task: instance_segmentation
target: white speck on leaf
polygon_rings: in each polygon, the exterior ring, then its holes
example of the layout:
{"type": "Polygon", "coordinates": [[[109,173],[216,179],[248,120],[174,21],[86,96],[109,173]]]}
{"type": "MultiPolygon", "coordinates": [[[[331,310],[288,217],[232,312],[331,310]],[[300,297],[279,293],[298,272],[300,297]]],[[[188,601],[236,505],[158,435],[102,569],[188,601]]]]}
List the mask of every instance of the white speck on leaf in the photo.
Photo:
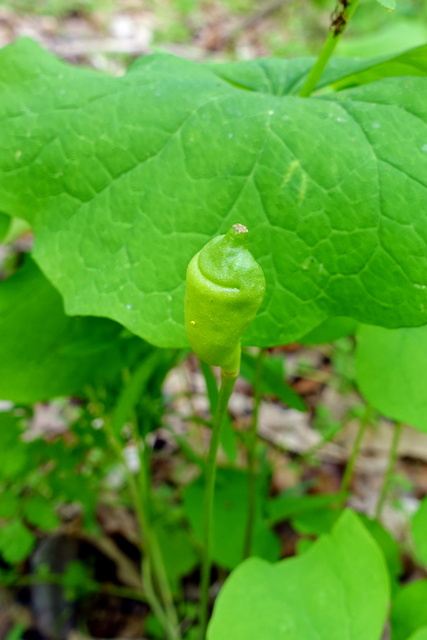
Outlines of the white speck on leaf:
{"type": "Polygon", "coordinates": [[[423,152],[427,152],[427,143],[423,145],[422,145],[421,149],[423,152]]]}
{"type": "Polygon", "coordinates": [[[377,122],[372,122],[371,126],[373,129],[377,129],[381,128],[381,123],[377,122]]]}

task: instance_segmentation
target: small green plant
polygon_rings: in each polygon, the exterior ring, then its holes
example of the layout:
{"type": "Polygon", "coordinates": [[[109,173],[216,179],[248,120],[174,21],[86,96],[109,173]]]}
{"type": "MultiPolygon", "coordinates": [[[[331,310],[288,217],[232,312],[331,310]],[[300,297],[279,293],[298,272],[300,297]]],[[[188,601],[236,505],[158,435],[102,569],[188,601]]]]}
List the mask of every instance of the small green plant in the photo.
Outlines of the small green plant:
{"type": "Polygon", "coordinates": [[[265,279],[261,268],[246,247],[248,230],[244,225],[237,223],[226,234],[211,241],[191,260],[187,270],[185,308],[185,319],[187,335],[192,349],[207,364],[221,366],[221,385],[218,396],[207,465],[204,524],[204,558],[202,570],[201,597],[201,640],[205,637],[208,621],[208,594],[211,564],[211,543],[213,524],[213,512],[217,449],[229,399],[240,371],[241,351],[241,338],[258,311],[265,293],[265,279]]]}
{"type": "MultiPolygon", "coordinates": [[[[425,581],[400,589],[400,551],[378,522],[389,494],[403,420],[426,432],[425,396],[427,297],[427,45],[375,59],[331,58],[356,8],[357,0],[339,0],[319,59],[266,59],[220,64],[200,64],[161,53],[138,59],[124,76],[115,78],[65,64],[26,38],[0,51],[0,234],[10,232],[6,217],[24,219],[36,236],[33,253],[0,287],[0,396],[16,405],[0,416],[2,450],[14,452],[0,466],[0,553],[12,572],[4,571],[4,582],[20,581],[15,565],[30,554],[41,534],[57,526],[56,504],[80,498],[87,516],[86,526],[95,530],[94,506],[103,496],[109,471],[119,468],[123,502],[132,507],[138,521],[141,585],[132,595],[149,605],[148,634],[168,639],[253,640],[380,640],[390,603],[393,640],[423,639],[427,618],[410,614],[425,591],[425,581]],[[269,489],[269,468],[256,436],[262,394],[272,394],[302,412],[305,402],[285,384],[283,360],[268,353],[268,348],[293,342],[320,343],[337,339],[335,366],[352,389],[356,383],[368,403],[358,412],[359,430],[339,490],[332,495],[312,496],[306,484],[272,498],[269,489]],[[167,374],[191,349],[201,358],[213,417],[198,420],[212,428],[207,462],[180,433],[172,436],[200,474],[180,491],[153,483],[151,434],[167,421],[162,386],[167,374]],[[358,453],[377,411],[394,420],[388,465],[373,521],[345,508],[358,453]],[[19,430],[29,418],[28,404],[67,395],[77,397],[82,408],[69,431],[76,437],[74,449],[63,439],[23,443],[19,430]],[[240,370],[254,385],[253,413],[248,433],[234,435],[226,409],[240,370]],[[297,558],[282,560],[274,526],[283,521],[302,537],[297,558]],[[181,579],[201,566],[200,603],[185,602],[181,579]],[[223,572],[230,571],[211,613],[211,562],[223,572]],[[215,473],[222,426],[229,467],[215,473]],[[251,231],[251,252],[245,247],[247,228],[235,221],[242,220],[251,231]],[[222,368],[219,390],[210,366],[222,368]],[[238,452],[247,457],[245,470],[236,461],[238,452]],[[356,336],[356,372],[352,369],[354,340],[356,336]]],[[[426,560],[422,538],[425,504],[411,522],[415,554],[421,565],[426,560]]],[[[323,414],[326,441],[340,428],[323,414]]],[[[102,587],[88,575],[70,573],[93,589],[102,587]]],[[[67,587],[68,576],[49,576],[67,587]]]]}

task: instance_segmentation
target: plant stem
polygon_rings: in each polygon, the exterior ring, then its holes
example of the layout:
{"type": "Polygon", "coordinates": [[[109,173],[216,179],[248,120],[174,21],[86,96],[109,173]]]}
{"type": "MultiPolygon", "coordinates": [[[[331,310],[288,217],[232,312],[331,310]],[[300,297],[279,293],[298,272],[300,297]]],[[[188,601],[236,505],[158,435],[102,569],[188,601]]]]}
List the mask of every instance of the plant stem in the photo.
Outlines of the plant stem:
{"type": "MultiPolygon", "coordinates": [[[[147,515],[146,495],[141,495],[134,476],[130,470],[121,445],[112,428],[110,421],[107,419],[105,423],[110,442],[114,449],[119,460],[123,463],[125,471],[127,483],[136,515],[140,532],[142,552],[141,556],[141,574],[143,578],[146,596],[148,602],[154,614],[158,619],[165,631],[167,640],[179,640],[179,633],[177,624],[174,617],[171,618],[169,610],[166,614],[163,607],[157,596],[153,583],[153,574],[156,570],[153,558],[153,540],[147,515]]],[[[160,585],[162,580],[157,579],[160,585]]]]}
{"type": "Polygon", "coordinates": [[[344,472],[339,493],[340,502],[342,505],[345,501],[347,493],[351,483],[356,463],[358,457],[365,432],[372,419],[374,411],[372,407],[368,405],[366,405],[364,413],[360,421],[358,430],[351,454],[344,472]]]}
{"type": "Polygon", "coordinates": [[[401,422],[395,422],[395,426],[386,470],[383,482],[375,513],[375,519],[379,520],[381,516],[385,502],[389,492],[392,480],[393,474],[397,459],[399,442],[402,431],[403,423],[401,422]]]}
{"type": "MultiPolygon", "coordinates": [[[[41,575],[32,574],[17,578],[13,583],[6,582],[2,583],[0,579],[0,584],[4,584],[4,586],[9,586],[20,587],[36,585],[56,585],[66,587],[67,583],[63,574],[49,573],[41,575]]],[[[97,593],[105,593],[126,599],[130,599],[141,602],[148,602],[147,596],[144,592],[131,588],[118,585],[114,585],[97,583],[97,593]]]]}
{"type": "Polygon", "coordinates": [[[346,7],[342,1],[343,0],[339,0],[335,11],[333,15],[332,23],[330,27],[328,36],[315,63],[305,81],[299,93],[299,97],[309,97],[315,89],[344,31],[358,4],[358,0],[348,0],[348,4],[346,7]]]}
{"type": "Polygon", "coordinates": [[[265,350],[261,348],[258,353],[257,359],[255,365],[254,390],[254,406],[251,426],[248,441],[248,506],[245,536],[243,554],[243,559],[248,558],[251,553],[255,522],[257,485],[256,480],[256,450],[258,426],[258,422],[260,403],[262,394],[261,389],[262,374],[265,354],[265,350]]]}
{"type": "MultiPolygon", "coordinates": [[[[161,549],[156,535],[148,518],[146,516],[143,523],[146,538],[149,540],[150,558],[153,570],[153,575],[156,579],[157,585],[167,613],[168,618],[174,631],[173,638],[179,638],[178,627],[178,617],[175,608],[161,549]]],[[[150,499],[146,450],[145,443],[139,436],[135,423],[132,423],[133,435],[138,449],[140,464],[140,468],[137,477],[138,483],[136,487],[140,497],[142,512],[150,513],[150,499]]]]}
{"type": "Polygon", "coordinates": [[[238,373],[226,373],[221,369],[221,383],[218,400],[212,426],[212,432],[207,461],[204,501],[203,528],[203,553],[201,579],[201,588],[200,621],[201,625],[200,636],[201,640],[205,640],[208,620],[210,575],[211,569],[211,558],[213,515],[214,497],[216,473],[216,462],[217,454],[220,438],[221,429],[227,409],[229,399],[232,393],[238,373]]]}

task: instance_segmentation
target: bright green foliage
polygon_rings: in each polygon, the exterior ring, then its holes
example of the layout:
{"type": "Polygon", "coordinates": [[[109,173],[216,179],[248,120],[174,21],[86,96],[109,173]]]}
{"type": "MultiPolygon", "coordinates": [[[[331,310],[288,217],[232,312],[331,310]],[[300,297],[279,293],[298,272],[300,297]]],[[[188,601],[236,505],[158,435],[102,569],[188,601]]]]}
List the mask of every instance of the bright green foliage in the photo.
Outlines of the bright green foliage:
{"type": "Polygon", "coordinates": [[[409,423],[422,431],[427,431],[427,397],[426,393],[427,373],[427,326],[418,328],[389,330],[378,327],[360,325],[357,332],[357,354],[356,358],[357,374],[357,384],[368,402],[389,418],[409,423]]]}
{"type": "MultiPolygon", "coordinates": [[[[262,393],[271,394],[278,397],[283,403],[292,408],[302,411],[306,411],[306,406],[303,399],[293,391],[291,387],[284,382],[284,358],[280,357],[269,357],[264,360],[261,385],[262,393]]],[[[242,352],[241,369],[240,375],[254,385],[255,379],[256,357],[248,353],[242,352]]]]}
{"type": "Polygon", "coordinates": [[[0,417],[0,516],[1,520],[0,531],[6,526],[6,534],[1,534],[8,540],[8,531],[13,533],[15,527],[20,534],[16,539],[22,548],[20,553],[12,544],[13,554],[20,555],[19,560],[25,557],[30,549],[29,539],[34,537],[28,529],[28,535],[22,532],[23,524],[45,531],[55,529],[59,522],[56,512],[58,505],[66,503],[77,503],[81,505],[85,526],[93,530],[95,518],[95,507],[100,498],[103,480],[108,472],[111,464],[111,452],[107,445],[105,434],[103,430],[93,428],[90,421],[84,413],[76,423],[69,426],[68,437],[59,437],[47,444],[43,438],[36,438],[25,442],[22,437],[22,419],[15,417],[10,413],[1,412],[0,417]]]}
{"type": "MultiPolygon", "coordinates": [[[[287,490],[277,497],[270,500],[268,504],[269,523],[282,522],[289,519],[293,528],[302,534],[313,536],[318,536],[325,533],[329,533],[342,512],[337,506],[337,494],[309,495],[299,495],[293,490],[287,490]]],[[[402,569],[399,546],[390,533],[376,520],[370,518],[360,513],[358,517],[383,553],[391,578],[396,579],[400,574],[402,569]]]]}
{"type": "Polygon", "coordinates": [[[5,493],[4,490],[1,497],[0,506],[0,518],[5,519],[12,518],[17,513],[19,513],[20,505],[18,497],[14,494],[10,492],[5,493]]]}
{"type": "MultiPolygon", "coordinates": [[[[219,469],[217,473],[214,507],[213,545],[212,554],[213,562],[224,568],[233,569],[242,561],[246,526],[248,501],[248,485],[247,474],[233,469],[219,469]]],[[[274,534],[269,528],[263,514],[264,505],[260,486],[257,493],[257,505],[255,531],[252,550],[253,554],[272,561],[278,559],[280,550],[278,540],[274,534]]],[[[202,476],[186,488],[184,495],[184,508],[197,539],[202,540],[203,495],[204,491],[204,479],[202,476]]]]}
{"type": "Polygon", "coordinates": [[[67,565],[63,575],[64,589],[65,598],[70,602],[76,601],[79,598],[92,592],[96,592],[98,587],[97,583],[90,578],[90,570],[84,564],[79,561],[72,561],[67,565]]]}
{"type": "MultiPolygon", "coordinates": [[[[297,94],[312,60],[260,60],[222,65],[198,64],[165,55],[148,56],[136,62],[122,79],[66,65],[27,40],[0,51],[0,237],[6,234],[10,215],[25,219],[36,231],[35,258],[0,286],[0,397],[25,402],[79,392],[89,383],[95,387],[91,410],[108,419],[121,444],[127,436],[123,426],[137,414],[139,430],[145,434],[158,426],[162,408],[161,386],[167,371],[180,358],[177,352],[150,349],[112,319],[156,345],[175,347],[188,346],[184,325],[184,280],[188,262],[201,248],[238,221],[249,226],[253,240],[251,250],[265,273],[267,289],[262,309],[244,337],[245,343],[265,346],[293,341],[322,342],[352,333],[359,321],[388,327],[359,326],[358,381],[365,396],[383,413],[427,430],[423,357],[425,329],[394,329],[427,324],[427,47],[377,60],[332,60],[319,86],[335,88],[302,100],[297,94]],[[125,384],[117,397],[120,374],[125,384]]],[[[257,557],[236,568],[218,598],[208,640],[380,640],[388,602],[388,578],[384,557],[394,583],[401,570],[398,547],[379,524],[336,508],[336,496],[284,496],[268,501],[265,474],[258,480],[253,554],[275,562],[281,548],[271,526],[288,518],[296,530],[310,536],[310,548],[299,557],[272,565],[257,557]]],[[[93,415],[82,409],[68,439],[21,441],[17,416],[0,414],[0,557],[13,564],[28,556],[35,542],[33,528],[49,531],[58,526],[57,503],[81,502],[86,525],[95,529],[94,510],[115,454],[108,448],[104,429],[93,429],[93,415]]],[[[192,540],[201,541],[203,477],[185,489],[183,506],[168,513],[153,500],[153,529],[158,536],[174,593],[179,595],[179,579],[194,569],[198,561],[192,540]],[[182,510],[190,523],[193,535],[182,528],[182,510]]],[[[248,506],[248,475],[228,468],[219,472],[214,509],[213,559],[220,568],[233,569],[241,563],[248,506]]],[[[425,581],[401,590],[392,609],[393,640],[423,640],[427,626],[425,581]]],[[[266,360],[262,389],[303,410],[303,402],[284,385],[280,360],[266,360]]],[[[419,560],[426,562],[424,502],[411,526],[419,560]]],[[[70,598],[87,579],[83,570],[70,572],[70,598]]],[[[236,439],[227,428],[223,443],[231,460],[237,456],[236,439]]],[[[254,358],[244,354],[244,376],[253,378],[254,358]]],[[[218,392],[211,383],[210,399],[213,410],[218,392]]],[[[224,307],[217,320],[230,319],[224,307]]],[[[199,311],[197,298],[190,313],[199,311]]]]}
{"type": "Polygon", "coordinates": [[[61,297],[31,260],[13,276],[0,284],[0,398],[22,402],[31,402],[81,391],[86,384],[95,384],[101,380],[105,382],[117,375],[124,362],[125,354],[120,340],[121,326],[107,319],[93,318],[70,318],[64,314],[61,297]]]}
{"type": "MultiPolygon", "coordinates": [[[[124,425],[137,409],[141,430],[145,434],[154,429],[158,428],[158,421],[162,412],[163,405],[162,396],[162,388],[165,377],[171,368],[176,364],[180,354],[176,352],[154,348],[140,341],[135,346],[135,339],[131,339],[128,350],[137,364],[133,370],[130,379],[126,379],[117,397],[113,400],[115,404],[111,424],[113,432],[119,437],[124,425]]],[[[115,394],[118,388],[114,388],[115,394]]]]}
{"type": "Polygon", "coordinates": [[[411,583],[403,588],[398,594],[393,604],[391,614],[392,640],[408,640],[413,633],[422,627],[427,626],[427,610],[426,606],[427,598],[427,580],[421,580],[411,583]]]}
{"type": "Polygon", "coordinates": [[[55,511],[53,503],[39,495],[35,495],[25,500],[23,507],[23,513],[26,520],[31,524],[44,531],[50,531],[56,528],[59,524],[59,519],[55,511]]]}
{"type": "Polygon", "coordinates": [[[415,554],[418,560],[425,566],[427,566],[427,498],[424,498],[415,514],[413,516],[411,522],[411,531],[412,537],[415,547],[415,554]]]}
{"type": "MultiPolygon", "coordinates": [[[[0,483],[7,482],[15,483],[30,462],[30,453],[22,441],[18,419],[7,413],[0,413],[0,483]]],[[[10,509],[13,502],[13,498],[6,501],[9,503],[6,509],[10,509]]]]}
{"type": "Polygon", "coordinates": [[[407,640],[427,640],[427,626],[423,628],[418,630],[415,634],[411,635],[409,639],[407,640]]]}
{"type": "MultiPolygon", "coordinates": [[[[330,315],[342,315],[391,327],[419,325],[427,321],[426,203],[427,83],[424,77],[390,78],[319,98],[302,99],[288,94],[308,68],[299,61],[257,61],[238,66],[232,82],[223,79],[221,70],[165,55],[148,56],[135,63],[125,77],[113,78],[62,64],[31,41],[20,41],[0,53],[1,97],[0,171],[8,178],[0,182],[0,209],[32,221],[36,236],[35,258],[64,297],[66,309],[71,314],[100,314],[114,319],[153,343],[174,347],[186,344],[183,322],[184,277],[188,261],[206,242],[238,220],[255,232],[253,252],[264,270],[268,288],[261,312],[246,334],[246,344],[268,345],[289,342],[305,334],[330,315]]],[[[344,65],[335,65],[335,78],[342,77],[344,65]]],[[[416,73],[425,75],[426,65],[423,58],[416,73]]]]}
{"type": "Polygon", "coordinates": [[[353,513],[347,510],[335,526],[331,535],[323,537],[311,546],[307,552],[298,558],[282,561],[275,565],[253,558],[246,561],[231,574],[217,599],[208,634],[208,640],[222,640],[227,637],[236,640],[344,640],[380,640],[387,610],[388,598],[388,579],[382,555],[376,545],[353,513]]]}
{"type": "Polygon", "coordinates": [[[14,519],[0,527],[0,556],[7,562],[11,564],[19,562],[28,556],[36,542],[36,538],[19,519],[14,519]]]}
{"type": "Polygon", "coordinates": [[[185,304],[185,324],[187,336],[193,350],[199,358],[208,364],[221,367],[227,373],[238,373],[240,369],[241,339],[243,334],[254,319],[265,295],[265,279],[261,268],[247,248],[248,230],[245,226],[237,223],[224,235],[215,238],[206,245],[191,260],[187,270],[185,304]]]}
{"type": "Polygon", "coordinates": [[[359,517],[370,534],[382,551],[391,577],[395,579],[402,573],[402,564],[400,556],[400,550],[398,544],[389,531],[384,528],[380,522],[365,515],[359,513],[359,517]]]}

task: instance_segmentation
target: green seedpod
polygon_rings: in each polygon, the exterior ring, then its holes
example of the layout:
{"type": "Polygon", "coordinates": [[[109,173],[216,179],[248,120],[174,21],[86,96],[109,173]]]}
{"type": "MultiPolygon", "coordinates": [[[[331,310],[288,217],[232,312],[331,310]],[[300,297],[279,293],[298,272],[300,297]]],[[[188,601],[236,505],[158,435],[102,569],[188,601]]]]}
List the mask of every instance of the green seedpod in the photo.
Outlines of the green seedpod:
{"type": "Polygon", "coordinates": [[[248,326],[254,319],[263,299],[265,291],[265,278],[261,267],[246,247],[248,231],[243,224],[235,224],[226,234],[215,238],[203,247],[192,259],[187,270],[185,308],[185,323],[187,335],[192,349],[200,359],[211,365],[220,366],[225,373],[236,374],[240,367],[241,337],[248,326]]]}

